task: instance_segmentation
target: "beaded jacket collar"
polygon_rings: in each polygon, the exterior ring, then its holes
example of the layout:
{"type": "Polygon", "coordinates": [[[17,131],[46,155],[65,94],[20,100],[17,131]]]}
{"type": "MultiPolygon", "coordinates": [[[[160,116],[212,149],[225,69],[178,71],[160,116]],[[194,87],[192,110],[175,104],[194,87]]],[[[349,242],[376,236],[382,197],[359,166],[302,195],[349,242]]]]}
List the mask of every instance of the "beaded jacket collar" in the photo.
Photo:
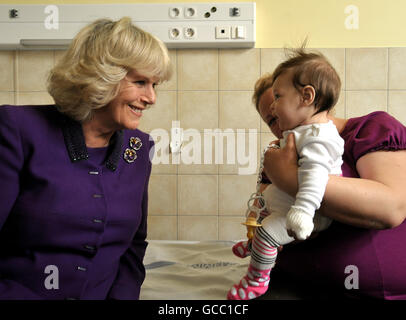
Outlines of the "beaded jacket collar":
{"type": "MultiPolygon", "coordinates": [[[[73,163],[83,160],[87,159],[89,157],[84,137],[81,123],[70,118],[62,114],[62,120],[61,125],[65,143],[70,158],[73,163]]],[[[109,170],[114,171],[117,169],[118,161],[119,160],[123,144],[123,136],[124,134],[123,129],[115,132],[110,140],[107,158],[105,162],[105,165],[109,170]]]]}

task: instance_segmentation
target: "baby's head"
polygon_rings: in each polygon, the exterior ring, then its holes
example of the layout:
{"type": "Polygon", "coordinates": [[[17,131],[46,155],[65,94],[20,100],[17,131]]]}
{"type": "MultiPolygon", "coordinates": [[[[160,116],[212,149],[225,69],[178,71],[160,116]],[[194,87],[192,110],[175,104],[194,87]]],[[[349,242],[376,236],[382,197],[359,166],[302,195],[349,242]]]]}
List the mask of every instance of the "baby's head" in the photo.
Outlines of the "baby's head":
{"type": "Polygon", "coordinates": [[[303,48],[291,50],[288,60],[279,64],[272,74],[272,84],[281,75],[289,70],[292,70],[292,81],[295,88],[300,91],[304,87],[307,85],[311,85],[314,89],[316,94],[314,100],[314,104],[318,112],[327,111],[331,110],[336,104],[340,95],[341,83],[340,79],[336,71],[327,59],[321,53],[315,52],[306,52],[303,48]]]}
{"type": "Polygon", "coordinates": [[[258,111],[259,101],[263,93],[272,86],[277,77],[291,69],[293,70],[293,76],[292,81],[294,86],[299,90],[306,85],[312,85],[316,91],[315,104],[319,112],[326,110],[331,110],[337,102],[339,97],[341,86],[341,82],[337,73],[325,56],[318,52],[306,52],[304,48],[294,49],[289,50],[288,56],[287,60],[279,64],[272,74],[266,74],[256,81],[253,101],[258,111]]]}
{"type": "Polygon", "coordinates": [[[275,99],[272,88],[276,80],[283,75],[287,80],[292,82],[293,88],[291,88],[301,94],[310,86],[313,93],[310,104],[314,106],[313,109],[315,114],[325,111],[330,111],[335,105],[339,97],[341,86],[341,81],[336,71],[325,57],[321,53],[315,52],[306,52],[303,48],[289,50],[287,60],[278,65],[272,74],[267,74],[262,77],[256,82],[253,100],[257,110],[274,133],[275,130],[268,121],[268,116],[263,114],[263,109],[259,110],[260,104],[262,109],[264,104],[271,105],[275,99]]]}

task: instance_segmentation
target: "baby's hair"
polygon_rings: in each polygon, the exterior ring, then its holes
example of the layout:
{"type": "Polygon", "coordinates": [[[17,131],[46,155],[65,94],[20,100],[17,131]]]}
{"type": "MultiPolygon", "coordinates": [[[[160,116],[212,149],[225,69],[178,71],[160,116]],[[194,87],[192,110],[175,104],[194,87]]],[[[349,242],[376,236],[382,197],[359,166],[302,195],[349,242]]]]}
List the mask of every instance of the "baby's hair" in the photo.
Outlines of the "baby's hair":
{"type": "Polygon", "coordinates": [[[257,80],[254,89],[254,93],[252,99],[253,102],[258,112],[259,108],[259,101],[264,92],[271,88],[273,84],[273,78],[271,73],[266,73],[261,77],[257,80]]]}
{"type": "Polygon", "coordinates": [[[318,111],[316,112],[328,111],[334,107],[338,100],[341,88],[341,82],[339,76],[334,68],[323,54],[319,52],[307,52],[303,47],[296,49],[288,49],[287,52],[288,59],[280,64],[275,70],[272,75],[272,83],[283,73],[290,69],[293,70],[292,82],[296,89],[300,90],[302,88],[307,85],[311,85],[315,89],[316,95],[314,100],[314,104],[318,111]]]}
{"type": "Polygon", "coordinates": [[[272,86],[277,77],[288,70],[293,68],[293,85],[299,90],[307,85],[311,85],[315,89],[316,95],[314,100],[314,104],[317,109],[317,113],[327,110],[331,110],[336,104],[338,100],[341,88],[341,82],[339,76],[334,68],[323,54],[315,51],[311,52],[307,52],[304,47],[305,43],[301,48],[293,49],[285,49],[285,53],[287,60],[279,64],[272,74],[268,73],[262,76],[256,83],[252,100],[258,111],[259,101],[263,93],[272,86]]]}

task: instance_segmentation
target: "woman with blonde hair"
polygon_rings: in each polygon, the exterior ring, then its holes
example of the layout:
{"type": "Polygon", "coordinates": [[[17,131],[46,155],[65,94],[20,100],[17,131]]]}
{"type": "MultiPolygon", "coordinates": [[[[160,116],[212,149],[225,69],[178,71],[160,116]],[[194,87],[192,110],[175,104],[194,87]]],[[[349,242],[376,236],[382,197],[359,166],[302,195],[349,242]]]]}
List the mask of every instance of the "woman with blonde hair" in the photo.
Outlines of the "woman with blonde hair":
{"type": "Polygon", "coordinates": [[[48,81],[48,90],[56,105],[40,106],[0,106],[0,189],[5,191],[0,194],[0,299],[138,299],[145,272],[143,261],[146,245],[146,230],[148,199],[148,183],[151,170],[150,152],[154,142],[148,135],[137,129],[144,111],[156,101],[155,85],[170,78],[171,70],[167,49],[161,41],[132,24],[130,18],[123,18],[118,21],[100,19],[83,28],[73,40],[65,54],[51,71],[48,81]]]}

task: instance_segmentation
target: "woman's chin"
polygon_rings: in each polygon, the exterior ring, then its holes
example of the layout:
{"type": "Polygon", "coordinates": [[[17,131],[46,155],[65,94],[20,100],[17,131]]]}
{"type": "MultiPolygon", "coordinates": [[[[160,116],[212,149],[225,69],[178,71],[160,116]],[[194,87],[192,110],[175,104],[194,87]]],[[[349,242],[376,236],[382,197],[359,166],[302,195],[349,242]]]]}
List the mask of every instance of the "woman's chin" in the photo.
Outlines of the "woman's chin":
{"type": "Polygon", "coordinates": [[[139,120],[134,120],[132,121],[127,123],[123,126],[124,128],[122,129],[134,130],[138,129],[139,125],[139,120]]]}

